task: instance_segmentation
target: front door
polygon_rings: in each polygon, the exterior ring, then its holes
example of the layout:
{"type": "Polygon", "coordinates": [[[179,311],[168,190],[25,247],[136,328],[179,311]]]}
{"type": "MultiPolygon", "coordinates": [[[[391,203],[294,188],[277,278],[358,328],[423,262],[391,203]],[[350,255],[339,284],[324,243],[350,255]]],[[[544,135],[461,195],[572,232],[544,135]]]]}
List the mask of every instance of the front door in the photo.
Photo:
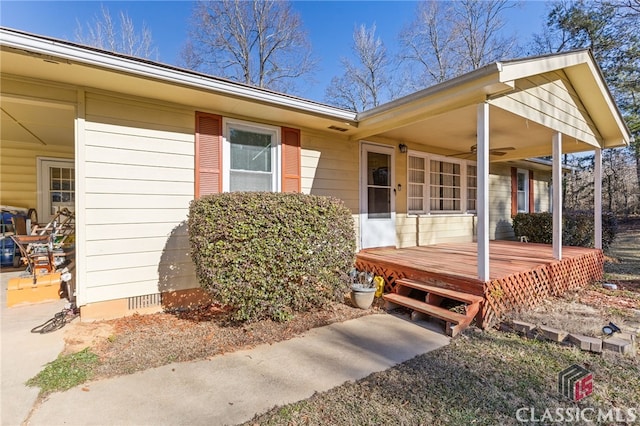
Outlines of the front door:
{"type": "Polygon", "coordinates": [[[395,213],[395,196],[393,167],[394,157],[394,147],[362,143],[361,147],[360,208],[360,234],[361,248],[392,246],[396,246],[395,213]]]}

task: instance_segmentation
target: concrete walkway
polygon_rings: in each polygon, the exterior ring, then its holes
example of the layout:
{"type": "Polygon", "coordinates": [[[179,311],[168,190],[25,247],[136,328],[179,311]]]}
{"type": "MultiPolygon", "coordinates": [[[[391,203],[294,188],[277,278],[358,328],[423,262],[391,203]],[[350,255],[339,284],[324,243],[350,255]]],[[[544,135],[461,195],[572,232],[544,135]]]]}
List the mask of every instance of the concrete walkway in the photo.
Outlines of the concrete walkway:
{"type": "MultiPolygon", "coordinates": [[[[256,414],[264,412],[275,406],[302,400],[351,380],[359,379],[448,344],[450,338],[393,315],[377,314],[311,330],[302,336],[286,341],[213,357],[209,360],[173,364],[115,378],[88,383],[65,392],[53,394],[32,412],[28,425],[231,425],[248,421],[256,414]]],[[[3,357],[3,425],[19,425],[29,411],[26,406],[34,401],[37,391],[19,385],[39,370],[46,361],[53,360],[61,349],[62,330],[48,335],[28,335],[33,322],[29,322],[22,332],[29,340],[34,339],[49,354],[48,359],[17,358],[12,366],[6,370],[3,357]],[[5,392],[5,373],[13,377],[9,397],[5,392]],[[5,401],[7,406],[17,406],[5,420],[5,401]],[[17,372],[28,368],[29,373],[17,372]]],[[[15,346],[16,351],[26,350],[15,346]]],[[[57,310],[52,307],[51,315],[57,310]]],[[[3,323],[3,344],[5,339],[3,323]]]]}
{"type": "Polygon", "coordinates": [[[10,308],[6,308],[6,293],[7,283],[10,278],[19,276],[20,272],[2,272],[0,275],[1,303],[0,311],[1,325],[0,351],[1,357],[0,417],[2,426],[11,426],[20,425],[30,412],[39,392],[38,388],[28,387],[23,384],[41,370],[45,364],[55,359],[64,348],[63,335],[64,329],[48,334],[32,334],[30,330],[51,318],[64,307],[66,300],[26,305],[21,305],[10,308]]]}

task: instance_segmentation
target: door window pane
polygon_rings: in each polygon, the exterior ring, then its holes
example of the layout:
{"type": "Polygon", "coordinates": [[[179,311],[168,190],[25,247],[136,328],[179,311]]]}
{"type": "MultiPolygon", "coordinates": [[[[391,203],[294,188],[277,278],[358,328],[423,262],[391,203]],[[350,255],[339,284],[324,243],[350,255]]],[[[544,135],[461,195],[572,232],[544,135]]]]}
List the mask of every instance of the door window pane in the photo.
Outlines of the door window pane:
{"type": "Polygon", "coordinates": [[[376,219],[389,219],[391,216],[391,208],[390,189],[384,188],[368,187],[368,217],[376,219]]]}
{"type": "Polygon", "coordinates": [[[378,186],[390,186],[390,178],[389,174],[390,164],[390,155],[385,154],[370,152],[368,154],[368,184],[378,186]]]}
{"type": "Polygon", "coordinates": [[[387,219],[391,217],[391,177],[389,173],[391,162],[391,156],[383,153],[368,152],[367,155],[368,207],[368,217],[372,218],[387,219]]]}

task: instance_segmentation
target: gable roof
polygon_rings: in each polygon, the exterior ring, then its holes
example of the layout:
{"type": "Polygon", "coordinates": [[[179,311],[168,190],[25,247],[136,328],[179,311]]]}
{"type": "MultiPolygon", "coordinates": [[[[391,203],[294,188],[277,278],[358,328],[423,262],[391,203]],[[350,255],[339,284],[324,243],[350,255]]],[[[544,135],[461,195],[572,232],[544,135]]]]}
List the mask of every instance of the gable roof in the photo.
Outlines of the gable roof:
{"type": "Polygon", "coordinates": [[[593,121],[602,140],[601,147],[608,148],[628,145],[631,139],[630,132],[623,119],[607,86],[601,71],[589,50],[574,51],[492,63],[468,73],[364,112],[358,115],[359,128],[356,132],[360,138],[366,138],[380,131],[387,134],[390,129],[403,127],[408,123],[434,116],[501,97],[518,90],[516,82],[536,76],[560,72],[564,74],[577,94],[589,118],[593,121]]]}
{"type": "MultiPolygon", "coordinates": [[[[496,116],[504,119],[505,97],[521,89],[517,84],[531,77],[559,73],[576,97],[577,108],[593,131],[590,137],[582,138],[582,133],[568,131],[567,135],[582,143],[581,150],[598,145],[605,148],[629,145],[631,135],[610,93],[600,70],[590,52],[583,50],[492,63],[474,71],[358,114],[310,100],[255,87],[172,66],[6,28],[0,28],[1,65],[3,74],[23,75],[44,80],[50,79],[58,82],[124,92],[134,95],[159,97],[166,101],[181,104],[186,102],[196,108],[224,107],[222,112],[321,130],[334,129],[352,140],[377,137],[417,142],[437,147],[437,141],[419,140],[418,135],[424,134],[425,126],[432,130],[441,127],[439,138],[460,140],[461,147],[469,142],[453,132],[447,133],[445,128],[458,126],[451,124],[474,122],[475,105],[486,101],[495,106],[496,116]]],[[[519,117],[536,122],[535,114],[520,113],[519,117]]],[[[540,118],[538,125],[554,127],[540,118]]],[[[527,156],[542,155],[529,149],[527,156]]],[[[515,124],[515,114],[509,114],[515,124]]],[[[474,125],[465,130],[470,133],[474,125]]]]}

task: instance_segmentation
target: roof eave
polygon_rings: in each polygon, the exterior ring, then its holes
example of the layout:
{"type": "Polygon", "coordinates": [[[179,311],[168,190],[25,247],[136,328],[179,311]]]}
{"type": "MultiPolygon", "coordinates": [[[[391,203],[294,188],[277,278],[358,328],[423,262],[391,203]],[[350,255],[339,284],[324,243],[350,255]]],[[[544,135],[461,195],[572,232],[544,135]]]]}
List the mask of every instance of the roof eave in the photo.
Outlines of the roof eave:
{"type": "Polygon", "coordinates": [[[201,74],[158,64],[151,63],[95,50],[90,50],[74,44],[15,31],[0,27],[0,46],[11,48],[28,55],[39,55],[45,58],[56,59],[102,68],[129,74],[197,88],[217,93],[269,104],[273,106],[293,109],[306,113],[347,122],[357,128],[356,114],[354,112],[307,100],[201,74]]]}

